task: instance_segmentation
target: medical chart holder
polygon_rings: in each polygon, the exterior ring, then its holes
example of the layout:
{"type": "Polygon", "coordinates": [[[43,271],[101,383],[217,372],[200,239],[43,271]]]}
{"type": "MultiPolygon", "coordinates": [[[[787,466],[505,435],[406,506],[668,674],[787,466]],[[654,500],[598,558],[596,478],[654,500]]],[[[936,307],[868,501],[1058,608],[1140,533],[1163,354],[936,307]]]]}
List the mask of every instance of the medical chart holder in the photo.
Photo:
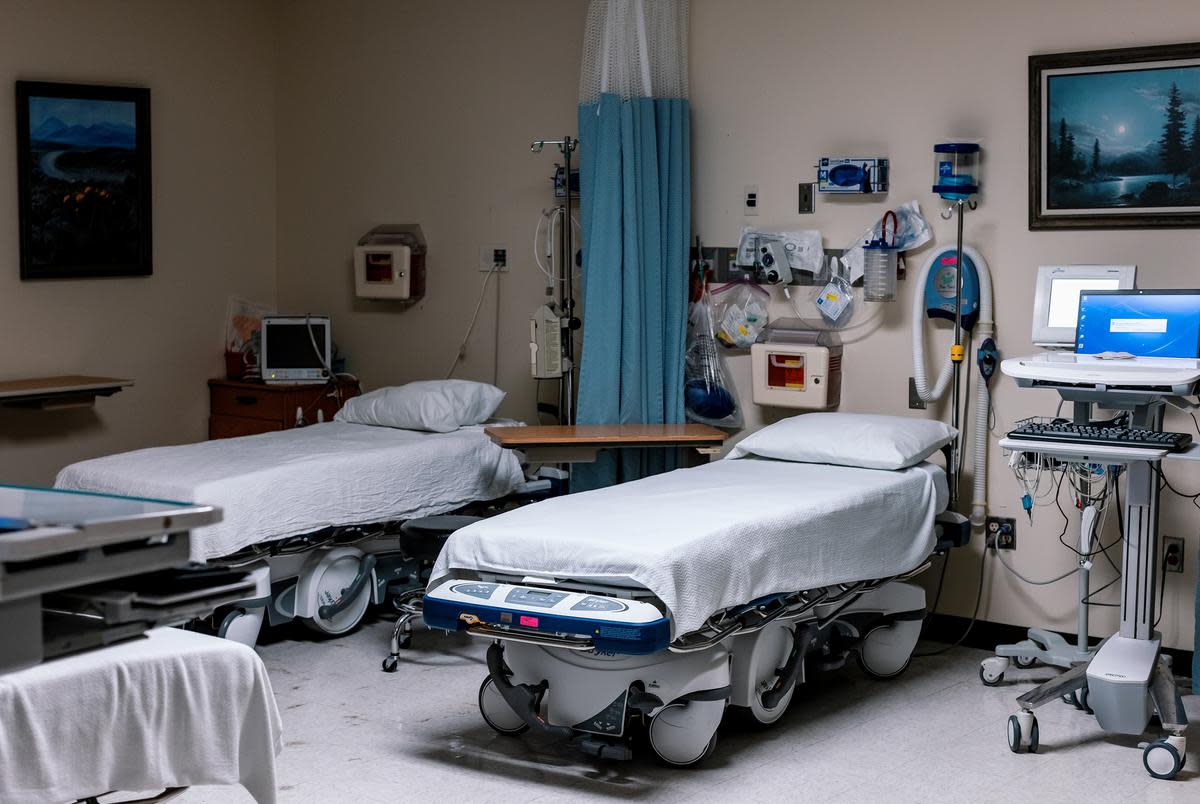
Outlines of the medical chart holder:
{"type": "MultiPolygon", "coordinates": [[[[1168,737],[1146,744],[1142,760],[1147,771],[1157,778],[1173,778],[1181,767],[1186,748],[1187,717],[1171,671],[1160,651],[1160,637],[1154,630],[1156,611],[1159,502],[1158,465],[1165,459],[1200,460],[1200,447],[1194,446],[1178,454],[1163,449],[1126,447],[1072,442],[1061,443],[1004,438],[999,443],[1006,452],[1030,452],[1067,462],[1081,462],[1124,466],[1127,482],[1124,510],[1123,570],[1121,579],[1120,630],[1100,644],[1092,657],[1017,698],[1020,711],[1009,718],[1008,734],[1011,751],[1037,751],[1038,727],[1032,709],[1089,687],[1089,704],[1106,732],[1142,734],[1153,706],[1168,737]],[[1098,670],[1116,661],[1127,662],[1134,655],[1137,673],[1125,675],[1148,678],[1148,685],[1102,680],[1093,673],[1089,684],[1089,669],[1098,670]],[[1091,688],[1103,683],[1103,695],[1091,688]]],[[[1131,426],[1161,431],[1166,394],[1150,388],[1115,388],[1098,383],[1093,388],[1066,381],[1062,384],[1015,377],[1020,387],[1051,387],[1073,406],[1073,421],[1083,424],[1090,420],[1093,403],[1106,408],[1131,411],[1131,426]]]]}

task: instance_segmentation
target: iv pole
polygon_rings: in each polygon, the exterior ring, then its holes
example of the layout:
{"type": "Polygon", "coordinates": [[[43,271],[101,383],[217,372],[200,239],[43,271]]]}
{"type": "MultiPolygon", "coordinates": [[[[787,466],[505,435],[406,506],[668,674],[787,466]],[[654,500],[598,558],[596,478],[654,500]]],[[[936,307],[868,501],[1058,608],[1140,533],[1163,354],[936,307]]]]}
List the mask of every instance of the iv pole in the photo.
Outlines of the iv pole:
{"type": "Polygon", "coordinates": [[[571,177],[571,166],[572,154],[579,145],[579,140],[568,135],[559,140],[535,140],[530,144],[531,153],[541,153],[545,145],[556,145],[564,158],[564,215],[559,237],[560,265],[563,271],[562,280],[559,284],[559,299],[562,333],[563,364],[564,372],[560,387],[559,399],[560,421],[565,424],[573,425],[575,421],[574,400],[575,395],[574,384],[575,361],[574,356],[574,332],[580,328],[581,322],[574,314],[575,301],[573,295],[574,258],[571,177]]]}
{"type": "MultiPolygon", "coordinates": [[[[965,208],[976,209],[976,203],[968,199],[957,199],[954,203],[955,208],[942,213],[943,219],[947,219],[957,213],[957,232],[955,273],[954,340],[950,353],[953,368],[952,383],[952,425],[960,433],[960,406],[961,384],[960,379],[962,364],[965,354],[962,323],[963,265],[963,233],[965,208]]],[[[962,438],[960,434],[954,439],[949,470],[949,490],[950,494],[949,509],[955,510],[958,502],[961,467],[962,438]]]]}

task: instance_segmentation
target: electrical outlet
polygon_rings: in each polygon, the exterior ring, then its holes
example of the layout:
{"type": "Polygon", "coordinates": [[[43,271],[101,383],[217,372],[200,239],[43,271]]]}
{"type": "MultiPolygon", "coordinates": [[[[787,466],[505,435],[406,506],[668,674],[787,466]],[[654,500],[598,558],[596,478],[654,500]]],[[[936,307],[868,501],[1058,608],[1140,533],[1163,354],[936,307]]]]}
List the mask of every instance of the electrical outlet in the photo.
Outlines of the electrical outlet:
{"type": "Polygon", "coordinates": [[[1164,536],[1164,561],[1166,571],[1180,573],[1184,572],[1184,539],[1177,537],[1164,536]]]}
{"type": "Polygon", "coordinates": [[[918,393],[914,377],[910,377],[908,381],[909,396],[908,403],[909,409],[918,410],[925,410],[927,406],[918,393]]]}
{"type": "Polygon", "coordinates": [[[757,185],[744,185],[744,216],[759,216],[759,197],[757,185]]]}
{"type": "Polygon", "coordinates": [[[811,183],[799,183],[798,200],[798,214],[810,214],[814,212],[814,185],[811,183]]]}
{"type": "Polygon", "coordinates": [[[484,272],[496,271],[505,272],[509,271],[508,262],[508,248],[502,244],[487,244],[480,246],[479,259],[479,271],[484,272]]]}
{"type": "Polygon", "coordinates": [[[986,522],[986,543],[988,548],[1015,550],[1015,526],[1016,522],[1015,518],[987,517],[986,522]]]}

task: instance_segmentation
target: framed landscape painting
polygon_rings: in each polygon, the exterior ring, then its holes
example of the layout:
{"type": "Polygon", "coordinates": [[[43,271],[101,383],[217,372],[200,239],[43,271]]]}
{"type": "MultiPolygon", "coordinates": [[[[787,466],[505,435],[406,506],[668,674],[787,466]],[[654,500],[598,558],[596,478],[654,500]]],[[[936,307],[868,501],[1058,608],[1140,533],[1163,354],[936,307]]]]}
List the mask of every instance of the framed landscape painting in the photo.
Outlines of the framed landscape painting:
{"type": "Polygon", "coordinates": [[[21,279],[150,275],[152,267],[149,89],[19,81],[16,85],[21,279]]]}
{"type": "Polygon", "coordinates": [[[1200,226],[1200,43],[1031,56],[1029,60],[1030,102],[1030,230],[1177,227],[1200,226]]]}

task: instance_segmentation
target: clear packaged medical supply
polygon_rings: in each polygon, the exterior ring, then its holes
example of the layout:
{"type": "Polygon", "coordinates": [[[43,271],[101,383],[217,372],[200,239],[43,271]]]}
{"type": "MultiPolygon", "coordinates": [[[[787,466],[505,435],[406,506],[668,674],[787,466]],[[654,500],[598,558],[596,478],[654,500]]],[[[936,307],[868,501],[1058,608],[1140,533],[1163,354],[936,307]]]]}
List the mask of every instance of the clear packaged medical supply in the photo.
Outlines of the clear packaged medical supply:
{"type": "Polygon", "coordinates": [[[736,349],[748,349],[756,340],[769,321],[768,305],[770,298],[769,293],[757,285],[744,282],[736,282],[720,286],[710,291],[714,317],[714,338],[724,347],[736,349]]]}
{"type": "Polygon", "coordinates": [[[832,325],[836,326],[850,320],[853,297],[852,288],[849,281],[842,275],[834,275],[831,280],[814,295],[814,302],[824,318],[832,325]]]}
{"type": "Polygon", "coordinates": [[[690,312],[684,370],[685,392],[685,415],[689,421],[729,428],[740,428],[743,420],[733,387],[724,368],[723,359],[716,346],[712,321],[711,301],[707,289],[693,306],[690,312]]]}

